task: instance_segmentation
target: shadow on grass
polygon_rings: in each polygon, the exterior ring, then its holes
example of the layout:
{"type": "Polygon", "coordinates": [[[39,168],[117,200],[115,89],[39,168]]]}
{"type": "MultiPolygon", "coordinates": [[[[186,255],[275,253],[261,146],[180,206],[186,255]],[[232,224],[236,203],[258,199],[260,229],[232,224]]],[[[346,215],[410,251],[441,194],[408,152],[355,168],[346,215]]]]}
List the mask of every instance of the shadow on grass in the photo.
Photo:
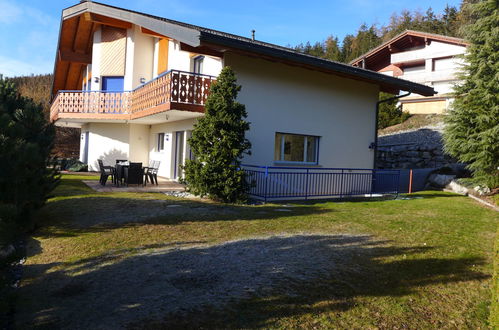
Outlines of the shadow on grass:
{"type": "MultiPolygon", "coordinates": [[[[176,199],[171,198],[161,199],[153,199],[155,194],[149,194],[150,198],[129,198],[106,195],[97,196],[81,196],[52,201],[45,206],[38,214],[38,221],[40,228],[36,231],[37,236],[46,237],[72,237],[84,232],[98,232],[116,228],[131,227],[142,224],[166,224],[173,225],[185,222],[251,220],[278,219],[282,217],[301,217],[309,215],[334,212],[333,210],[326,210],[318,206],[296,205],[288,207],[277,205],[254,206],[250,205],[225,205],[202,200],[176,199]]],[[[158,194],[157,198],[166,197],[158,194]]]]}
{"type": "Polygon", "coordinates": [[[26,273],[32,275],[21,289],[21,296],[25,297],[17,315],[18,326],[22,328],[28,325],[70,328],[115,328],[127,326],[141,328],[210,328],[214,327],[247,328],[271,326],[276,318],[299,316],[309,313],[340,312],[351,309],[360,297],[401,296],[423,290],[427,285],[483,280],[487,275],[473,270],[473,266],[483,264],[484,260],[480,258],[441,259],[424,257],[431,247],[396,247],[388,245],[386,241],[376,241],[367,236],[325,235],[296,235],[234,241],[212,246],[192,242],[152,245],[134,253],[115,251],[99,257],[65,264],[63,268],[54,268],[55,264],[28,265],[26,273]]]}

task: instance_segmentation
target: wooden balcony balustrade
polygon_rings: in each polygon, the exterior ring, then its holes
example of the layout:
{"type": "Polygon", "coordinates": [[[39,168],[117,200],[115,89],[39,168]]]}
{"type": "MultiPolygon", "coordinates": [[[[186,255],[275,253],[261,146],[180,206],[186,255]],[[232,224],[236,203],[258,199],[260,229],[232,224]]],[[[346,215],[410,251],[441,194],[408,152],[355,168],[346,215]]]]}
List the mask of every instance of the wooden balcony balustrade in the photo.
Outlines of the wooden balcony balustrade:
{"type": "Polygon", "coordinates": [[[209,94],[211,85],[215,81],[215,77],[206,75],[175,70],[171,70],[144,84],[131,91],[119,92],[97,91],[60,91],[52,102],[51,108],[50,119],[54,121],[60,118],[75,119],[123,119],[127,120],[139,118],[168,110],[180,110],[200,112],[204,112],[204,105],[209,94]]]}

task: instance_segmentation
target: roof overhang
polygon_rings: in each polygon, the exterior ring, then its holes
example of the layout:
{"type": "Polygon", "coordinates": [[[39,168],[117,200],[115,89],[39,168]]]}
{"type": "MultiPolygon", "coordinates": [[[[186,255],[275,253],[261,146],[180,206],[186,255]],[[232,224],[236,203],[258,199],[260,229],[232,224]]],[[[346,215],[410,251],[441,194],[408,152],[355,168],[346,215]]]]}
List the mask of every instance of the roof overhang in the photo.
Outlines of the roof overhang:
{"type": "Polygon", "coordinates": [[[283,62],[290,65],[297,65],[305,67],[312,70],[320,71],[352,79],[373,83],[379,85],[381,90],[387,92],[396,94],[402,91],[407,91],[425,96],[431,96],[436,93],[433,88],[428,86],[393,77],[341,63],[327,60],[276,47],[272,47],[259,43],[249,43],[245,41],[232,38],[228,38],[220,35],[201,32],[201,40],[204,45],[217,45],[226,50],[229,49],[246,55],[262,57],[283,62]]]}
{"type": "Polygon", "coordinates": [[[389,40],[374,48],[366,53],[351,61],[350,64],[356,66],[361,66],[362,61],[374,62],[383,58],[388,58],[389,61],[390,54],[400,52],[409,47],[413,47],[419,45],[429,44],[433,41],[437,41],[445,43],[467,47],[469,44],[463,39],[441,35],[413,30],[406,30],[389,40]]]}
{"type": "Polygon", "coordinates": [[[83,66],[91,62],[93,34],[100,25],[112,26],[127,29],[135,25],[141,26],[145,30],[158,35],[168,36],[174,39],[181,40],[184,44],[194,47],[200,46],[200,32],[174,23],[163,21],[138,13],[115,7],[89,1],[85,1],[63,10],[61,20],[60,30],[54,69],[54,77],[51,94],[55,95],[58,90],[65,89],[80,89],[82,78],[81,74],[83,66]]]}
{"type": "Polygon", "coordinates": [[[53,94],[62,89],[79,89],[78,85],[82,80],[81,74],[83,65],[87,64],[91,59],[93,32],[101,25],[106,25],[128,28],[135,24],[154,35],[165,36],[180,41],[183,48],[206,53],[211,49],[216,54],[222,54],[226,51],[238,52],[248,56],[254,56],[331,74],[375,84],[380,86],[380,90],[396,94],[401,91],[407,91],[425,96],[435,95],[435,91],[431,87],[392,77],[342,63],[331,61],[300,53],[288,48],[253,40],[247,38],[170,20],[147,14],[89,1],[85,1],[63,10],[56,58],[54,70],[53,94]]]}

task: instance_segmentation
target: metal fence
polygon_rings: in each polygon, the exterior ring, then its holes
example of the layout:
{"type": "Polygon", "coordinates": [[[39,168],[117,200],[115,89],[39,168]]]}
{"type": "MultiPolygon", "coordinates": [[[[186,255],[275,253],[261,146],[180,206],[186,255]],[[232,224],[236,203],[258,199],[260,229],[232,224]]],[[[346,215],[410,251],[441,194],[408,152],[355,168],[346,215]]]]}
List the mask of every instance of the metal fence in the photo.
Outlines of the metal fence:
{"type": "Polygon", "coordinates": [[[345,168],[315,168],[242,165],[251,186],[249,195],[263,200],[284,199],[299,199],[337,197],[362,196],[377,194],[398,194],[399,188],[400,170],[392,170],[355,169],[345,168]]]}

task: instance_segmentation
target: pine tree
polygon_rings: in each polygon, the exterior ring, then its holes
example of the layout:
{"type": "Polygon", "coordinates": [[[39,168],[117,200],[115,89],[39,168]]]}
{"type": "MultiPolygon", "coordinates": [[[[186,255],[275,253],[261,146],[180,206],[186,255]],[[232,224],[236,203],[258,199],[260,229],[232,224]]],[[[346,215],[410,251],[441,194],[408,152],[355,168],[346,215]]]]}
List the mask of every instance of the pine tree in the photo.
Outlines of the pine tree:
{"type": "MultiPolygon", "coordinates": [[[[401,106],[397,106],[398,100],[393,100],[388,102],[384,102],[379,105],[378,122],[378,129],[381,129],[404,122],[406,120],[410,117],[410,113],[402,111],[401,106]]],[[[394,96],[393,94],[381,92],[379,96],[379,100],[385,100],[394,96]]]]}
{"type": "Polygon", "coordinates": [[[205,196],[225,202],[242,202],[246,200],[249,187],[244,171],[240,170],[240,162],[244,154],[250,154],[251,143],[245,138],[245,132],[249,129],[250,125],[245,119],[247,115],[244,105],[237,102],[236,98],[242,87],[236,84],[236,75],[230,67],[224,67],[213,86],[205,105],[205,116],[199,119],[195,126],[189,141],[194,158],[193,160],[187,160],[184,168],[185,174],[184,180],[187,184],[189,191],[197,195],[205,196]]]}
{"type": "Polygon", "coordinates": [[[338,44],[338,38],[336,37],[330,36],[326,39],[325,43],[324,58],[335,61],[341,61],[341,52],[340,48],[338,44]]]}
{"type": "Polygon", "coordinates": [[[55,170],[50,168],[50,155],[54,139],[54,127],[45,119],[41,104],[35,104],[31,99],[20,96],[13,82],[3,79],[0,74],[0,227],[0,231],[5,230],[20,232],[29,229],[32,224],[31,212],[42,206],[48,195],[58,182],[55,170]],[[6,214],[11,214],[7,218],[6,214]]]}
{"type": "Polygon", "coordinates": [[[455,100],[453,104],[453,109],[447,118],[447,124],[444,136],[445,148],[447,152],[461,161],[468,164],[476,179],[491,188],[499,186],[499,35],[499,16],[498,5],[495,0],[487,0],[474,4],[470,4],[468,10],[476,22],[467,26],[466,37],[470,44],[465,59],[467,63],[463,70],[462,83],[455,88],[455,100]]]}

